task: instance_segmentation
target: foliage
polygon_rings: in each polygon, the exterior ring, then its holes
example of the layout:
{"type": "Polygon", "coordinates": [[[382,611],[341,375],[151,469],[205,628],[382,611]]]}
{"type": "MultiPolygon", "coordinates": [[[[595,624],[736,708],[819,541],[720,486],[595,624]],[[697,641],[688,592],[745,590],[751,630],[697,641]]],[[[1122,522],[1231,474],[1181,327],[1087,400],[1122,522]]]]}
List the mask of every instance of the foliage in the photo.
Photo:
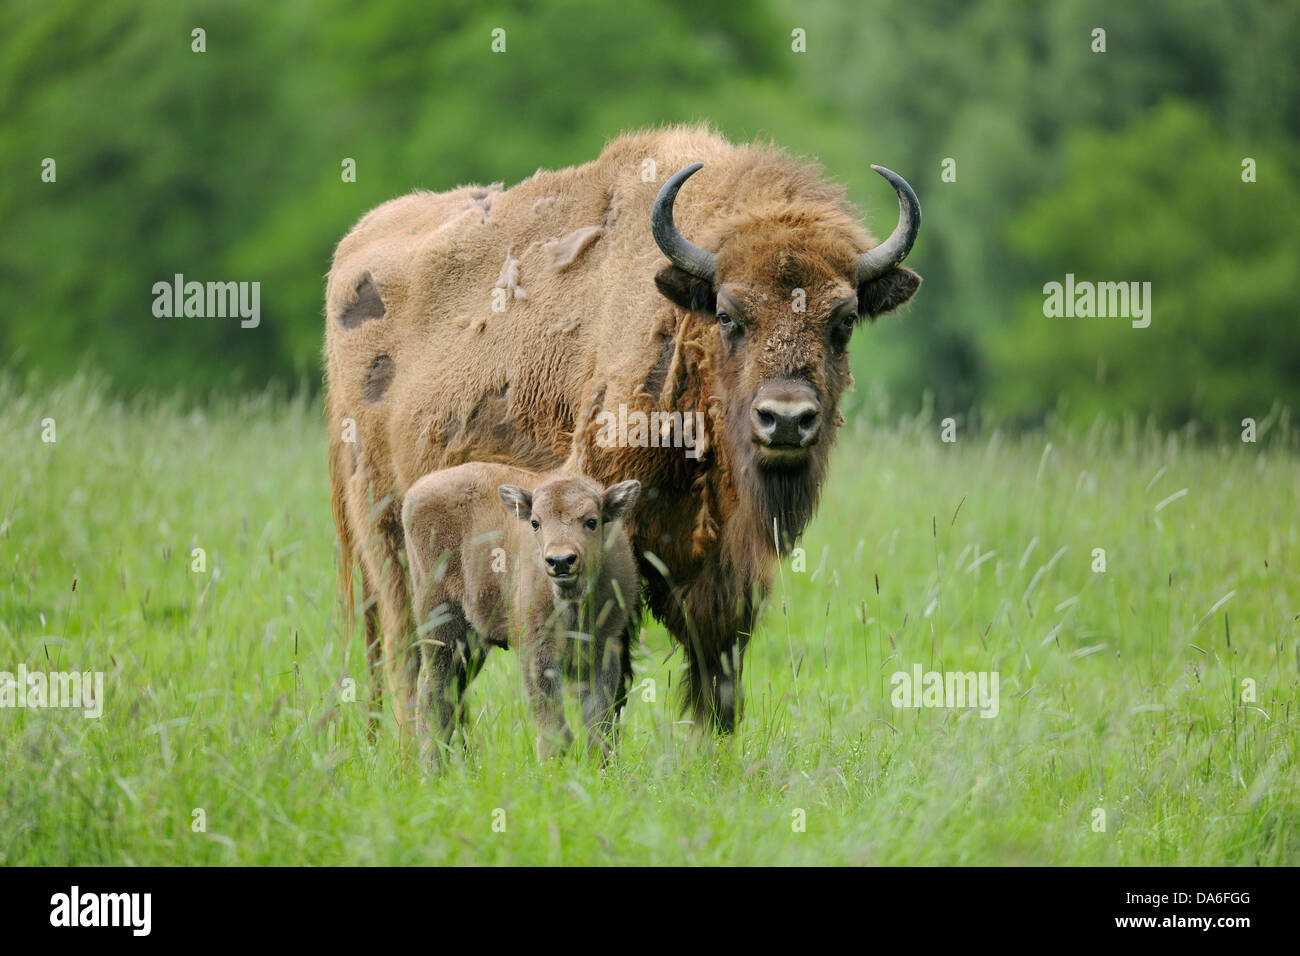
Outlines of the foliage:
{"type": "MultiPolygon", "coordinates": [[[[926,222],[912,260],[927,282],[903,317],[884,321],[855,344],[858,380],[883,385],[907,408],[928,390],[944,411],[1003,401],[1018,415],[1058,405],[1057,369],[1091,364],[1096,342],[1025,327],[1023,304],[1042,284],[1062,240],[1046,209],[1069,208],[1071,229],[1098,250],[1112,234],[1147,230],[1143,249],[1182,249],[1162,264],[1160,300],[1169,308],[1206,284],[1198,274],[1225,237],[1194,196],[1242,193],[1238,165],[1244,155],[1260,159],[1260,182],[1235,208],[1233,229],[1256,237],[1233,247],[1239,275],[1191,339],[1200,350],[1249,326],[1252,344],[1219,349],[1215,376],[1181,374],[1204,362],[1196,353],[1163,363],[1123,402],[1171,421],[1295,401],[1292,320],[1278,311],[1295,260],[1293,218],[1255,213],[1288,205],[1300,167],[1300,65],[1290,47],[1300,22],[1295,4],[1169,0],[1122,5],[1076,0],[1032,6],[1009,0],[921,0],[900,6],[793,0],[501,3],[322,0],[310,5],[234,0],[120,5],[74,0],[17,0],[0,8],[0,212],[10,237],[0,249],[0,353],[11,367],[62,378],[87,365],[107,371],[117,391],[239,392],[268,383],[319,387],[322,282],[334,243],[368,207],[414,188],[444,189],[468,181],[517,181],[537,169],[586,161],[617,132],[654,123],[707,120],[738,141],[760,136],[821,159],[883,233],[894,223],[892,197],[867,164],[878,161],[905,173],[923,199],[926,222]],[[151,311],[153,284],[180,273],[191,279],[261,282],[262,323],[256,330],[221,319],[159,319],[151,311]],[[1180,103],[1199,119],[1206,141],[1184,154],[1196,121],[1158,146],[1146,139],[1180,103]],[[1143,161],[1099,171],[1079,164],[1102,144],[1143,161]],[[1140,184],[1155,217],[1087,198],[1133,193],[1140,184]],[[1033,338],[1033,368],[1004,345],[1033,338]],[[44,158],[57,160],[57,183],[40,181],[44,158]],[[206,29],[206,53],[190,50],[195,27],[206,29]],[[1107,30],[1107,51],[1093,53],[1091,33],[1107,30]],[[956,160],[957,181],[941,181],[944,158],[956,160]],[[342,181],[343,159],[357,162],[357,182],[342,181]],[[506,53],[490,49],[496,28],[505,29],[506,53]],[[807,53],[793,52],[795,30],[804,31],[807,53]]],[[[1147,261],[1087,260],[1116,280],[1148,267],[1147,261]]],[[[1173,334],[1175,318],[1167,313],[1147,341],[1173,334]]]]}
{"type": "Polygon", "coordinates": [[[1122,133],[1083,135],[1069,151],[1063,183],[1038,198],[1013,222],[1010,235],[1016,251],[1051,281],[1063,282],[1067,271],[1083,281],[1105,278],[1151,282],[1150,326],[1136,329],[1124,318],[1045,318],[1043,294],[1030,295],[1012,323],[999,327],[991,348],[992,363],[1002,371],[991,394],[993,405],[1030,413],[1053,389],[1083,415],[1156,407],[1170,419],[1238,423],[1244,417],[1265,418],[1275,398],[1300,409],[1300,336],[1276,334],[1295,322],[1295,303],[1300,300],[1300,230],[1300,190],[1282,174],[1283,162],[1259,150],[1253,157],[1260,171],[1257,183],[1242,182],[1240,158],[1202,113],[1172,102],[1122,133]],[[1102,233],[1093,229],[1098,220],[1110,224],[1102,233]]]}

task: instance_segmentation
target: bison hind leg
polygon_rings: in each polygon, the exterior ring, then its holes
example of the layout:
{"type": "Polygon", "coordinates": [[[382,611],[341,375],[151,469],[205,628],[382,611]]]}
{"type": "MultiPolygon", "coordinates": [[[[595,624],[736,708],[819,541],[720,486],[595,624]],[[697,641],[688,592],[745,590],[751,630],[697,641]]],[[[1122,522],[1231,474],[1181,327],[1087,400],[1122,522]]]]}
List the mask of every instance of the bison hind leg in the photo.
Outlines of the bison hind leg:
{"type": "Polygon", "coordinates": [[[382,631],[377,596],[366,582],[366,575],[363,568],[362,576],[363,612],[365,633],[364,638],[365,657],[370,689],[370,701],[367,722],[367,738],[372,745],[376,742],[379,721],[382,716],[384,688],[382,631]]]}

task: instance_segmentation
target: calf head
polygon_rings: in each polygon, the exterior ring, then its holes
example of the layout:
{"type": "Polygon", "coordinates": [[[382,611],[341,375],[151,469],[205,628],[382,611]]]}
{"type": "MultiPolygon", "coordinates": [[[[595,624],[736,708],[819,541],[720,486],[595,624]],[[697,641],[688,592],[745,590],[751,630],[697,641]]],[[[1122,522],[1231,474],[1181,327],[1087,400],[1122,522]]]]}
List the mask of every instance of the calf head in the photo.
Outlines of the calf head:
{"type": "Polygon", "coordinates": [[[575,600],[585,596],[601,566],[603,550],[610,535],[617,532],[613,524],[633,507],[638,499],[641,486],[637,480],[624,481],[606,489],[587,477],[563,476],[546,482],[531,492],[517,485],[500,485],[499,495],[507,510],[514,516],[530,525],[537,546],[532,550],[539,570],[545,574],[557,600],[575,600]]]}

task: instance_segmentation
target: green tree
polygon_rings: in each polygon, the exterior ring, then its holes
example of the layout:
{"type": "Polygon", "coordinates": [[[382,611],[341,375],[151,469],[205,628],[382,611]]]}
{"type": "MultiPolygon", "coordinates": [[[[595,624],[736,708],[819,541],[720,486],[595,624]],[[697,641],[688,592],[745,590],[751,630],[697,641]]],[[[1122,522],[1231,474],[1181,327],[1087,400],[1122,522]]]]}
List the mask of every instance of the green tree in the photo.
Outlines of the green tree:
{"type": "MultiPolygon", "coordinates": [[[[245,0],[179,5],[156,1],[130,9],[80,0],[33,0],[0,7],[0,164],[0,212],[15,240],[0,246],[0,282],[5,304],[0,346],[19,366],[59,373],[86,361],[105,370],[120,389],[185,387],[195,391],[264,385],[267,381],[318,381],[323,280],[335,242],[371,206],[414,188],[446,189],[468,181],[519,180],[538,168],[586,161],[624,127],[710,118],[716,92],[781,72],[773,47],[780,35],[758,2],[732,6],[649,0],[612,9],[596,0],[500,4],[325,1],[310,8],[245,0]],[[260,281],[262,321],[257,329],[242,329],[237,321],[154,317],[151,287],[178,273],[195,280],[260,281]],[[57,161],[57,183],[39,179],[44,156],[57,161]],[[342,181],[343,159],[356,160],[357,182],[342,181]],[[206,52],[192,51],[193,29],[206,30],[206,52]],[[496,29],[504,30],[505,52],[491,49],[496,29]]],[[[798,108],[787,90],[785,113],[798,108]]]]}
{"type": "MultiPolygon", "coordinates": [[[[1300,175],[1300,62],[1291,49],[1300,30],[1300,5],[1261,0],[1157,0],[1125,4],[1078,0],[1029,5],[1018,0],[914,0],[906,4],[846,4],[831,0],[778,0],[789,24],[807,28],[809,50],[799,73],[810,96],[829,103],[846,118],[859,156],[894,167],[910,179],[924,206],[924,224],[912,260],[927,282],[902,321],[885,322],[874,334],[857,379],[885,381],[893,392],[911,397],[925,389],[935,394],[940,408],[959,410],[1000,393],[996,386],[1012,372],[986,349],[1026,292],[1042,285],[1024,247],[1010,244],[1005,224],[1060,181],[1067,139],[1089,131],[1117,130],[1171,96],[1195,103],[1240,157],[1268,148],[1288,166],[1276,169],[1277,178],[1300,175]],[[1093,53],[1092,30],[1106,30],[1106,52],[1093,53]],[[956,160],[956,182],[942,180],[944,158],[956,160]]],[[[1081,210],[1076,229],[1101,242],[1116,223],[1081,210]]],[[[861,161],[849,181],[854,196],[870,196],[870,175],[861,161]]],[[[1057,394],[1049,387],[1030,403],[1039,409],[1053,405],[1057,394]]]]}
{"type": "Polygon", "coordinates": [[[1173,425],[1194,419],[1234,426],[1244,417],[1264,418],[1276,399],[1300,408],[1300,338],[1295,335],[1296,302],[1300,300],[1300,230],[1300,193],[1282,161],[1270,152],[1252,151],[1257,182],[1243,182],[1243,152],[1199,110],[1173,100],[1119,132],[1080,134],[1069,147],[1061,184],[1038,195],[1009,227],[1012,249],[1034,268],[1039,286],[1072,273],[1081,281],[1142,281],[1151,283],[1150,326],[1136,329],[1124,318],[1048,318],[1041,289],[1025,296],[1012,323],[1000,325],[990,339],[990,365],[1000,370],[991,393],[994,404],[1025,415],[1041,409],[1045,396],[1062,396],[1077,415],[1090,416],[1099,411],[1150,413],[1173,425]]]}

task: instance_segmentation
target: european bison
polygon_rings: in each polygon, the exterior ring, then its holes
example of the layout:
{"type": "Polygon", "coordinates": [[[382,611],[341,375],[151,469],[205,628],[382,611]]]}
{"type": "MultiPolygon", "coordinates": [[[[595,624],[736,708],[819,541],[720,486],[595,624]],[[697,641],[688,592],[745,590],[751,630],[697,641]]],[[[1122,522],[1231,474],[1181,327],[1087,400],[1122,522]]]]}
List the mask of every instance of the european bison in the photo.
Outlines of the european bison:
{"type": "Polygon", "coordinates": [[[364,216],[337,248],[326,291],[326,354],[334,511],[342,548],[341,587],[350,603],[353,554],[360,553],[369,662],[382,659],[399,723],[409,720],[417,664],[402,564],[401,500],[407,488],[426,472],[478,459],[539,471],[566,466],[605,484],[631,475],[643,483],[645,502],[627,521],[651,611],[686,648],[685,703],[698,723],[729,731],[737,717],[742,656],[777,559],[802,532],[814,510],[841,415],[837,404],[851,380],[847,348],[855,328],[905,303],[920,285],[920,276],[900,265],[917,235],[920,211],[914,192],[898,175],[873,166],[897,191],[901,220],[879,245],[859,223],[860,215],[814,166],[766,145],[734,146],[703,128],[672,128],[620,136],[591,164],[536,174],[511,188],[469,186],[443,193],[418,192],[386,203],[364,216]],[[678,421],[699,423],[688,449],[640,421],[651,412],[670,432],[678,421]]]}
{"type": "Polygon", "coordinates": [[[575,681],[592,746],[608,757],[615,721],[625,702],[633,638],[639,617],[639,574],[621,519],[636,502],[641,486],[633,479],[605,489],[589,479],[561,472],[540,476],[504,465],[472,463],[426,475],[406,493],[402,516],[414,599],[415,621],[420,624],[417,731],[431,762],[438,762],[438,746],[451,740],[467,686],[479,670],[490,647],[518,644],[525,687],[540,730],[537,745],[540,760],[556,754],[572,741],[563,710],[564,676],[575,681]]]}

